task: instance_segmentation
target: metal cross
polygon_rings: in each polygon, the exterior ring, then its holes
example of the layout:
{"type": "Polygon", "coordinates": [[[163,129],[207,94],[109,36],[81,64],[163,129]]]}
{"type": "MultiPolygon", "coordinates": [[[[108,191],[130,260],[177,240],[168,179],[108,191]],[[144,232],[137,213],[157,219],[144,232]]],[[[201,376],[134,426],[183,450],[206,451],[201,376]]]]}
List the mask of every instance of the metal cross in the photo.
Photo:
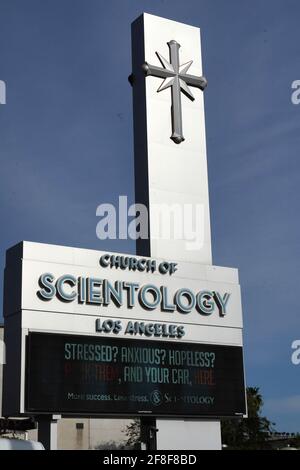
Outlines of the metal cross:
{"type": "Polygon", "coordinates": [[[167,61],[162,55],[157,52],[156,53],[163,67],[163,68],[151,65],[146,62],[143,66],[146,76],[152,76],[165,79],[156,92],[160,92],[170,87],[171,87],[171,91],[172,105],[171,109],[172,123],[172,134],[171,139],[177,144],[179,144],[185,140],[183,136],[182,125],[181,91],[191,100],[194,101],[194,97],[189,87],[189,86],[201,89],[203,91],[207,85],[207,80],[203,77],[194,76],[186,73],[194,61],[190,61],[182,65],[179,64],[179,51],[180,45],[176,40],[172,40],[166,44],[168,44],[170,52],[170,62],[167,61]]]}

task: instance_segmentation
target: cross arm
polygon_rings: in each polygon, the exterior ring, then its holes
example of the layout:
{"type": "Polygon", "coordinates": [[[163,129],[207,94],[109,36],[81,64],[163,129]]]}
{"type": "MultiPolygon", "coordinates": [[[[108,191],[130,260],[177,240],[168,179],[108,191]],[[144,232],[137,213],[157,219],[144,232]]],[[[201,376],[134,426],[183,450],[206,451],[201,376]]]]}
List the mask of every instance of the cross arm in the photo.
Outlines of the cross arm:
{"type": "Polygon", "coordinates": [[[202,91],[206,88],[207,84],[207,81],[205,77],[200,77],[192,75],[186,74],[182,75],[180,75],[180,79],[181,78],[185,81],[187,85],[197,88],[201,89],[202,91]]]}
{"type": "Polygon", "coordinates": [[[175,73],[166,69],[148,64],[146,61],[144,65],[143,63],[143,69],[144,71],[146,76],[152,76],[164,79],[170,77],[174,77],[175,73]]]}

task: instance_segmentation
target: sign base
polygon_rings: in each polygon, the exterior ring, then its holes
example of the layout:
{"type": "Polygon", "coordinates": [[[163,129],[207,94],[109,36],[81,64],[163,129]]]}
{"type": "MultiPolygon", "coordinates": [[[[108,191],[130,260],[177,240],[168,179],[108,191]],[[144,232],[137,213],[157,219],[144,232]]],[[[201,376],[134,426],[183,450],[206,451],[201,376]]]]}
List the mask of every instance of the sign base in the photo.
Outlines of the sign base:
{"type": "Polygon", "coordinates": [[[212,421],[172,420],[168,420],[160,419],[156,421],[158,431],[157,434],[157,450],[221,450],[222,446],[221,441],[221,425],[220,421],[212,421]]]}

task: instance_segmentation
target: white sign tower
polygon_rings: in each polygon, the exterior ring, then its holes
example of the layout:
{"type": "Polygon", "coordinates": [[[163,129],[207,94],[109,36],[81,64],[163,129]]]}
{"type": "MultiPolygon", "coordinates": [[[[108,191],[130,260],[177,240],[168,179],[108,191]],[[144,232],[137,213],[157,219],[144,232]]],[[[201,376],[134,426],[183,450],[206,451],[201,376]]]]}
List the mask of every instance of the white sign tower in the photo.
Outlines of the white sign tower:
{"type": "Polygon", "coordinates": [[[131,77],[133,88],[135,163],[136,201],[149,207],[150,219],[150,240],[139,244],[137,251],[154,256],[208,264],[212,264],[206,149],[203,90],[207,82],[202,76],[200,29],[144,13],[132,25],[132,59],[133,73],[131,77]],[[157,206],[162,211],[168,207],[176,212],[176,208],[186,209],[186,226],[178,220],[175,227],[176,239],[157,239],[157,206]],[[187,233],[191,228],[198,229],[194,243],[188,239],[187,233]],[[189,210],[192,210],[193,224],[189,227],[190,219],[189,210]],[[201,218],[201,224],[196,224],[201,218]]]}
{"type": "MultiPolygon", "coordinates": [[[[202,72],[200,29],[195,27],[148,14],[143,14],[132,23],[132,66],[133,72],[130,78],[133,88],[135,165],[136,201],[147,205],[149,213],[149,239],[137,241],[138,254],[160,258],[173,259],[205,265],[209,271],[213,272],[212,261],[207,166],[203,91],[207,84],[202,72]],[[159,232],[159,228],[167,212],[169,216],[168,223],[173,219],[173,226],[177,236],[166,240],[159,232]],[[195,239],[191,241],[188,227],[193,228],[195,239]],[[181,207],[181,219],[178,215],[181,207]]],[[[220,421],[176,421],[158,420],[157,449],[221,449],[220,421]]]]}

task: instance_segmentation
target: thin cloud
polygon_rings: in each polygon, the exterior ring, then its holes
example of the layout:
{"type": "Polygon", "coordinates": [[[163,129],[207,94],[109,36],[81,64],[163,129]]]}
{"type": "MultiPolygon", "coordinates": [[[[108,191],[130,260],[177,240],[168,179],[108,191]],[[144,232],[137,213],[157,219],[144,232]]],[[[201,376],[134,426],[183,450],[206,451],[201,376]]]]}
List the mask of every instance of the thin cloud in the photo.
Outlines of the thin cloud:
{"type": "Polygon", "coordinates": [[[265,410],[272,413],[272,412],[278,414],[285,414],[300,413],[300,395],[292,395],[294,396],[281,397],[283,398],[270,399],[266,400],[264,406],[265,410]]]}

